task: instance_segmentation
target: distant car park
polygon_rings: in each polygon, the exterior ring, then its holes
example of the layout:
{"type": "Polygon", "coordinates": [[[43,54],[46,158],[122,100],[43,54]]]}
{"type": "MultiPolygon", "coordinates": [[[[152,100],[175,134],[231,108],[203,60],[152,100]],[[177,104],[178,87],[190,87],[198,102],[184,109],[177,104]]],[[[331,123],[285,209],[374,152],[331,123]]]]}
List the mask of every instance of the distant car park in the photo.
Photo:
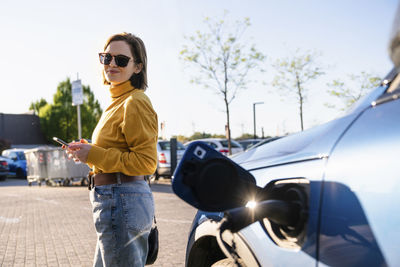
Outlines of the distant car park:
{"type": "Polygon", "coordinates": [[[8,159],[9,171],[9,175],[17,177],[26,179],[27,175],[27,168],[25,155],[23,149],[7,149],[2,152],[2,156],[8,159]]]}
{"type": "MultiPolygon", "coordinates": [[[[203,139],[199,139],[194,141],[201,141],[209,145],[214,148],[214,149],[227,156],[229,154],[228,145],[228,141],[227,139],[219,138],[207,138],[203,139]]],[[[231,146],[232,154],[235,154],[244,151],[243,147],[237,141],[233,140],[231,140],[231,146]]],[[[188,142],[190,143],[185,144],[186,146],[190,144],[192,142],[188,142]]]]}

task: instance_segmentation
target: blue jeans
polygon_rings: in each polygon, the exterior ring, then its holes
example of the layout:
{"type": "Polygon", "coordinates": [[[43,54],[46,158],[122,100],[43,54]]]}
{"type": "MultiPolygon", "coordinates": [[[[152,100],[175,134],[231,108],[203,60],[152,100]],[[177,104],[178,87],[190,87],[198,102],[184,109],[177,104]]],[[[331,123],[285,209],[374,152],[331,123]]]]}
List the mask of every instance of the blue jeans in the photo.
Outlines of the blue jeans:
{"type": "Polygon", "coordinates": [[[145,265],[148,249],[148,236],[150,232],[153,220],[154,212],[154,202],[152,194],[148,184],[144,181],[136,181],[127,183],[96,186],[90,191],[90,200],[92,204],[94,222],[97,235],[97,244],[95,253],[93,266],[98,267],[102,266],[106,267],[111,266],[134,266],[141,267],[145,265]]]}

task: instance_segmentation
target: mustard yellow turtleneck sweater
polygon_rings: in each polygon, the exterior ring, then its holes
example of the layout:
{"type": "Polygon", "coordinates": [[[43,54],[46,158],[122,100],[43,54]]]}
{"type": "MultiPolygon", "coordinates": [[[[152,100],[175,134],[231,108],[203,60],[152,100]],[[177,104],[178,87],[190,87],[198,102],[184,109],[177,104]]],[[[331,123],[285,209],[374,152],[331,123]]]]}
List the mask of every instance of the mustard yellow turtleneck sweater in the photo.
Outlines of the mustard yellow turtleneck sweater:
{"type": "Polygon", "coordinates": [[[149,175],[155,172],[157,164],[157,148],[158,128],[157,115],[154,110],[148,97],[144,94],[143,90],[136,89],[131,86],[130,81],[118,85],[109,89],[112,97],[112,103],[103,113],[92,135],[92,147],[89,152],[87,162],[92,168],[95,173],[106,173],[121,172],[127,175],[149,175]]]}

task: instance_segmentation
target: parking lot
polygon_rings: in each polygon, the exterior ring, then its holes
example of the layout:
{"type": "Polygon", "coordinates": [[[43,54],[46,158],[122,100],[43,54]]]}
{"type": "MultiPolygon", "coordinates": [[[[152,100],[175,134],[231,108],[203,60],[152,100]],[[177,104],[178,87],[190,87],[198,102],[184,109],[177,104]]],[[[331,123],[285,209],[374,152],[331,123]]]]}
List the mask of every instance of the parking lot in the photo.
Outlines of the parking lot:
{"type": "MultiPolygon", "coordinates": [[[[66,187],[28,186],[26,180],[8,179],[0,184],[0,266],[91,266],[96,242],[96,236],[92,220],[88,191],[86,187],[74,186],[66,187]]],[[[182,201],[173,194],[169,180],[165,180],[152,185],[156,206],[156,216],[160,234],[160,248],[158,258],[154,266],[184,266],[185,251],[188,232],[196,210],[182,201]]]]}

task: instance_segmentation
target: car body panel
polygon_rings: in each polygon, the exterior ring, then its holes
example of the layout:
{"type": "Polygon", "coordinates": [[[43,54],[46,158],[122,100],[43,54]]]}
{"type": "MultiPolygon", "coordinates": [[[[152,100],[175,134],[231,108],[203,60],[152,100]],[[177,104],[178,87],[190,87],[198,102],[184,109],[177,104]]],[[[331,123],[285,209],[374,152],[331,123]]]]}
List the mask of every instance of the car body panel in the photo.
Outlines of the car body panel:
{"type": "Polygon", "coordinates": [[[263,187],[267,185],[270,181],[277,180],[295,178],[306,178],[310,183],[309,206],[309,212],[306,232],[306,241],[303,245],[301,250],[295,246],[291,249],[279,247],[269,236],[269,234],[259,221],[240,231],[244,238],[262,266],[267,266],[272,263],[279,266],[288,266],[293,264],[294,257],[299,265],[309,266],[316,264],[318,221],[318,213],[320,206],[320,201],[323,173],[326,162],[326,158],[282,165],[269,168],[264,168],[251,172],[256,179],[258,186],[263,187]]]}
{"type": "Polygon", "coordinates": [[[328,156],[334,145],[343,133],[356,118],[357,118],[358,114],[350,114],[335,120],[299,133],[290,135],[272,142],[253,150],[248,151],[239,157],[232,157],[232,160],[239,164],[247,170],[251,170],[256,168],[272,166],[292,162],[305,160],[316,159],[328,156]]]}
{"type": "Polygon", "coordinates": [[[370,108],[364,112],[342,138],[329,159],[325,178],[326,182],[321,218],[321,260],[329,264],[334,260],[337,265],[357,265],[394,266],[400,264],[400,232],[399,228],[400,222],[399,210],[397,207],[400,202],[400,173],[398,167],[400,156],[400,100],[394,100],[370,108]],[[345,218],[346,222],[342,221],[347,236],[330,234],[334,218],[345,218]],[[337,262],[336,255],[331,253],[334,248],[337,253],[342,253],[342,262],[337,262]],[[335,202],[331,200],[346,197],[346,201],[335,202]],[[332,180],[342,186],[332,185],[332,180]],[[349,211],[344,215],[338,211],[349,211]],[[359,254],[353,253],[357,249],[359,254]]]}
{"type": "MultiPolygon", "coordinates": [[[[157,144],[157,157],[158,161],[157,162],[157,174],[163,176],[171,176],[171,155],[169,146],[169,142],[171,141],[159,140],[157,144]],[[164,158],[165,158],[166,162],[160,162],[161,154],[163,154],[164,158]],[[159,143],[164,143],[168,144],[166,146],[159,143]]],[[[177,158],[177,164],[178,164],[184,153],[185,149],[183,145],[179,142],[178,141],[177,158]]]]}

